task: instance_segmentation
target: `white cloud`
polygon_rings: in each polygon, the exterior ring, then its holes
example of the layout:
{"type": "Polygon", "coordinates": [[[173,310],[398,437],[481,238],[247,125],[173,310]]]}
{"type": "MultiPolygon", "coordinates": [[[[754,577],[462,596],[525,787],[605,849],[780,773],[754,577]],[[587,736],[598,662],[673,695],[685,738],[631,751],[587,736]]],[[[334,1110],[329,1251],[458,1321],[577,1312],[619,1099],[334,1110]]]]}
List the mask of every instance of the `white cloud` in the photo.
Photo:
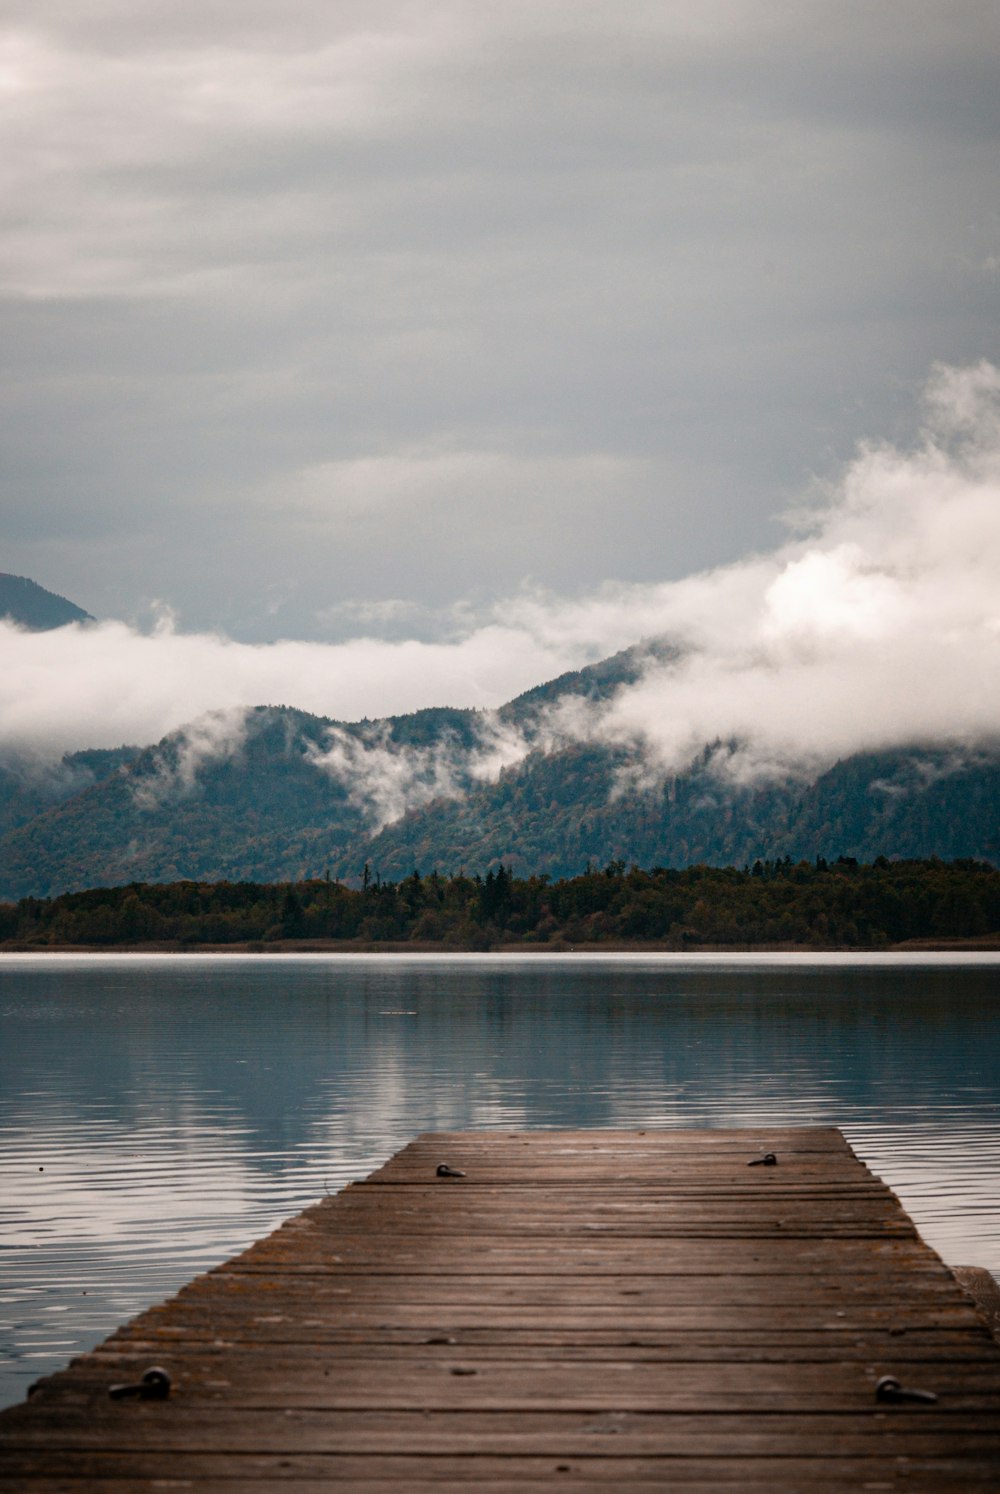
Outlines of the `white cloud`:
{"type": "Polygon", "coordinates": [[[347,720],[415,710],[429,704],[496,706],[517,692],[574,664],[577,655],[538,644],[525,629],[487,624],[454,644],[382,641],[360,638],[336,646],[286,640],[272,645],[244,645],[215,635],[178,633],[167,627],[146,636],[120,622],[30,634],[0,622],[0,741],[19,750],[54,751],[152,741],[211,710],[281,703],[347,720]]]}
{"type": "Polygon", "coordinates": [[[307,752],[315,767],[346,785],[351,801],[366,814],[373,827],[381,828],[410,810],[438,800],[461,798],[473,783],[496,780],[502,770],[521,760],[529,748],[522,734],[489,714],[480,719],[471,748],[447,735],[430,748],[396,744],[384,726],[371,726],[358,735],[334,727],[328,731],[324,745],[307,752]]]}
{"type": "Polygon", "coordinates": [[[970,369],[938,369],[929,387],[930,425],[920,445],[910,452],[886,446],[863,450],[847,472],[836,499],[814,517],[812,535],[780,550],[765,563],[726,568],[700,580],[698,626],[687,630],[696,647],[676,667],[656,668],[609,709],[599,729],[610,738],[642,740],[663,771],[679,768],[707,741],[738,739],[744,744],[732,766],[745,775],[757,760],[764,769],[814,767],[859,750],[928,742],[968,744],[1000,741],[1000,385],[995,368],[982,364],[970,369]]]}

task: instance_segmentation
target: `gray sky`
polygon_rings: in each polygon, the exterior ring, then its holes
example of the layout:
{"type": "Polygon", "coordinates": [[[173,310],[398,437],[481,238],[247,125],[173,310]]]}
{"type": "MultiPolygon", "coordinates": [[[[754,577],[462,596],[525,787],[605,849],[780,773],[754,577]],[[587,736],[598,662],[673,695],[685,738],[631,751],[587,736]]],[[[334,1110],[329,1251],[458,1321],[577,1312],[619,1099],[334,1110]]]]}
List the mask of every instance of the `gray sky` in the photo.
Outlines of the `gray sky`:
{"type": "Polygon", "coordinates": [[[930,366],[995,359],[1000,258],[997,186],[1000,12],[993,0],[654,0],[508,0],[502,7],[429,0],[0,0],[2,487],[0,569],[29,575],[100,616],[142,621],[155,600],[175,609],[181,630],[218,629],[239,640],[439,637],[529,582],[570,599],[608,582],[657,583],[775,547],[783,533],[773,517],[849,459],[860,437],[910,441],[930,366]]]}

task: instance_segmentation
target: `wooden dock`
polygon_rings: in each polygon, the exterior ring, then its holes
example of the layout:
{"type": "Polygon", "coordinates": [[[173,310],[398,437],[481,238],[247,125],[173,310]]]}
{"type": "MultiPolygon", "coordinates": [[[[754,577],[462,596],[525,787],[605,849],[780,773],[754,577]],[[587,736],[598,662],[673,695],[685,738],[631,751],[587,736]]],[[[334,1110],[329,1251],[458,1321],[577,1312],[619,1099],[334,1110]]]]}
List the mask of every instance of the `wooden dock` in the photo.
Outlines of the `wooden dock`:
{"type": "Polygon", "coordinates": [[[423,1135],[365,1180],[303,1212],[268,1237],[133,1321],[0,1417],[0,1489],[25,1494],[120,1494],[185,1488],[200,1494],[432,1491],[524,1494],[557,1488],[783,1490],[1000,1488],[1000,1351],[948,1269],[923,1242],[893,1194],[866,1170],[834,1129],[479,1133],[423,1135]],[[168,1370],[173,1389],[166,1400],[110,1399],[108,1389],[156,1365],[168,1370]],[[937,1400],[879,1400],[875,1388],[884,1375],[937,1400]],[[466,1175],[438,1177],[441,1162],[466,1175]],[[775,1164],[749,1165],[771,1151],[775,1164]]]}

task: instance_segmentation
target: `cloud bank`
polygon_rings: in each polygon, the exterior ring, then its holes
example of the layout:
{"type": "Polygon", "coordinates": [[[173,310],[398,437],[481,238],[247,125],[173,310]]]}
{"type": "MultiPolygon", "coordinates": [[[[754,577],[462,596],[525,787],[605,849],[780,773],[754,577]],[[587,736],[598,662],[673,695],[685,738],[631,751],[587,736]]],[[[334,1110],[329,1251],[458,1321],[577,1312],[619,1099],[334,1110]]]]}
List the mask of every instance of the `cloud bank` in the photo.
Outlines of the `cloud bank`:
{"type": "Polygon", "coordinates": [[[707,741],[737,741],[741,749],[727,759],[727,772],[749,778],[773,772],[810,772],[852,752],[916,744],[995,744],[1000,735],[1000,372],[986,361],[968,369],[938,368],[927,388],[927,424],[918,447],[906,452],[884,444],[863,447],[822,509],[799,516],[806,536],[766,557],[666,588],[661,627],[689,647],[680,665],[655,669],[613,703],[599,727],[608,738],[639,742],[660,772],[681,768],[707,741]]]}
{"type": "Polygon", "coordinates": [[[835,759],[860,750],[930,744],[972,749],[1000,744],[1000,372],[992,363],[960,368],[939,366],[928,383],[922,434],[908,447],[874,443],[860,448],[838,483],[791,517],[792,536],[776,550],[675,582],[606,586],[578,600],[525,591],[482,614],[458,607],[447,642],[358,638],[338,645],[291,641],[253,646],[210,634],[181,634],[167,618],[149,635],[116,622],[31,634],[0,625],[0,741],[5,749],[50,758],[75,748],[151,742],[209,712],[217,713],[188,733],[191,748],[178,758],[178,792],[207,756],[238,747],[240,712],[253,705],[285,703],[348,722],[438,705],[483,707],[477,748],[398,751],[375,723],[359,737],[335,731],[314,758],[318,768],[346,781],[374,823],[385,823],[406,809],[495,777],[534,748],[586,740],[630,747],[640,783],[682,770],[707,743],[722,742],[716,770],[734,780],[818,772],[835,759]],[[652,656],[640,679],[600,705],[571,701],[543,713],[530,737],[516,734],[494,714],[498,705],[525,688],[644,639],[669,639],[679,654],[665,661],[652,656]]]}

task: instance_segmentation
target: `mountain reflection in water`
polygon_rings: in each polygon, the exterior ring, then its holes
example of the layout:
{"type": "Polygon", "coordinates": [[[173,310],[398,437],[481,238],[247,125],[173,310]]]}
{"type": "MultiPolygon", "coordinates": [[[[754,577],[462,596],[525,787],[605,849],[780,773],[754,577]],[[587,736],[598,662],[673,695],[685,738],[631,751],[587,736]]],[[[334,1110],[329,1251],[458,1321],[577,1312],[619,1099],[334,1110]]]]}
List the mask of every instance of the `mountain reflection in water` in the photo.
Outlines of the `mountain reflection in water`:
{"type": "Polygon", "coordinates": [[[420,1131],[468,1128],[840,1125],[861,1157],[897,1191],[927,1239],[950,1262],[1000,1270],[1000,957],[558,956],[335,956],[5,956],[0,964],[0,1260],[0,1405],[22,1398],[27,1386],[196,1273],[232,1254],[320,1195],[366,1173],[420,1131]]]}

